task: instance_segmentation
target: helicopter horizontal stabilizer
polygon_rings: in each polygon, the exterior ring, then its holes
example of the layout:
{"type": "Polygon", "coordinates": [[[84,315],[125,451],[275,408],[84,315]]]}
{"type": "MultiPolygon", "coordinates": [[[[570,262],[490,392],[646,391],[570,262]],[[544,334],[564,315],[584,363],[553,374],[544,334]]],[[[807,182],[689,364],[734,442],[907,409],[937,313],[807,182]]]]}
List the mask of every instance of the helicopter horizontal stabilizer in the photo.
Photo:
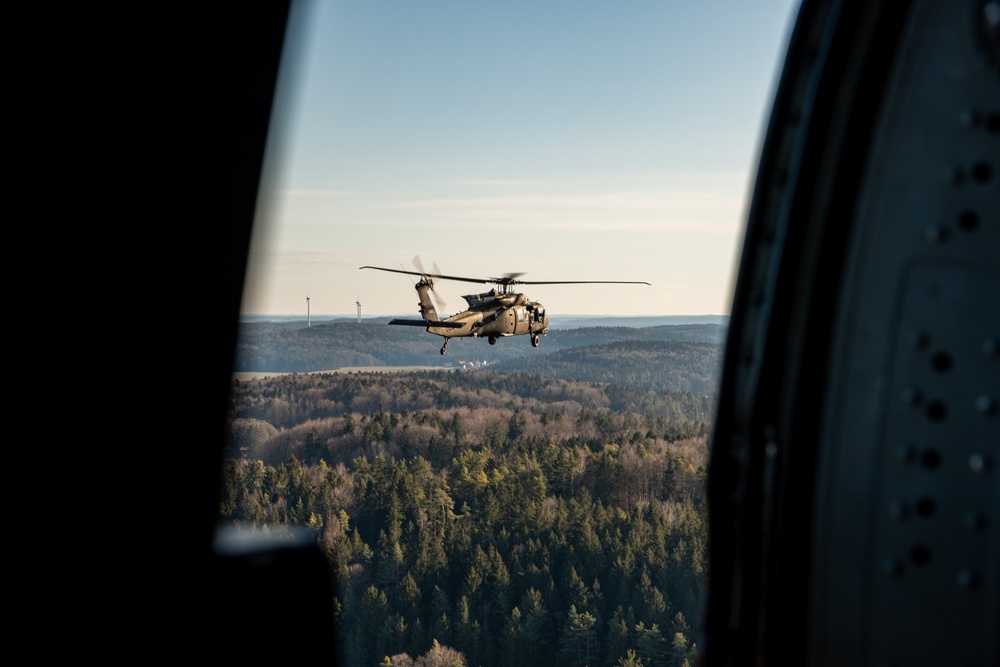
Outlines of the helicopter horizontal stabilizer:
{"type": "Polygon", "coordinates": [[[432,327],[455,328],[460,328],[465,325],[459,322],[439,321],[434,321],[422,319],[393,319],[387,324],[394,325],[402,325],[413,326],[432,327]]]}

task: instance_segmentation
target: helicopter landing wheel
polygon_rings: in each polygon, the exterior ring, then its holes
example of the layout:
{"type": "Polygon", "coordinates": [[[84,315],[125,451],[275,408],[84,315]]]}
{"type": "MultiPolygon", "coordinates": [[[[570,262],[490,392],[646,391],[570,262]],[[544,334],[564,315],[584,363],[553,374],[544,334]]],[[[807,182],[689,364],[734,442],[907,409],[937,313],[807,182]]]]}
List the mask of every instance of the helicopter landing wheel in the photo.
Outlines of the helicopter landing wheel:
{"type": "Polygon", "coordinates": [[[531,344],[532,346],[537,348],[540,344],[540,340],[539,335],[535,334],[531,336],[531,344]]]}
{"type": "Polygon", "coordinates": [[[490,345],[495,345],[497,340],[497,336],[488,336],[488,341],[490,345]]]}
{"type": "Polygon", "coordinates": [[[440,353],[441,355],[445,355],[448,342],[448,339],[445,339],[445,341],[441,349],[440,348],[440,353]]]}

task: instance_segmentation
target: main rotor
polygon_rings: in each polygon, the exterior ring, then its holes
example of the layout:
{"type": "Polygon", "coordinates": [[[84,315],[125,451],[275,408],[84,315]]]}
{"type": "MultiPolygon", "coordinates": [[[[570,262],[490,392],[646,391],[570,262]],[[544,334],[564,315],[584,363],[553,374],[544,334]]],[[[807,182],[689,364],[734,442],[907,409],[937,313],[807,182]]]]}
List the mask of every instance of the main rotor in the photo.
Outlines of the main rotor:
{"type": "Polygon", "coordinates": [[[371,269],[417,276],[424,278],[431,278],[454,281],[496,285],[498,294],[508,294],[518,285],[545,285],[568,284],[638,284],[651,285],[644,281],[614,281],[592,280],[550,281],[528,281],[519,279],[524,273],[507,273],[500,277],[479,278],[452,276],[443,274],[370,266],[363,266],[359,269],[371,269]]]}

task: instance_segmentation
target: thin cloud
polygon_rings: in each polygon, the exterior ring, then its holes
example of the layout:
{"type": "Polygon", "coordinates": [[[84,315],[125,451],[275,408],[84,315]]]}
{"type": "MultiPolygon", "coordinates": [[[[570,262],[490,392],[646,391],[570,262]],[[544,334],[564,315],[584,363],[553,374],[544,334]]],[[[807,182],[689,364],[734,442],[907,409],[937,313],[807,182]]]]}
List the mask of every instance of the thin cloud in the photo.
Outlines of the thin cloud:
{"type": "Polygon", "coordinates": [[[364,194],[361,191],[351,190],[315,188],[310,189],[306,188],[294,188],[290,189],[275,190],[271,194],[276,197],[282,197],[297,198],[302,197],[315,198],[319,197],[334,198],[353,196],[364,194]]]}
{"type": "Polygon", "coordinates": [[[731,232],[742,223],[744,197],[714,193],[679,191],[665,194],[634,192],[564,195],[537,195],[502,197],[492,196],[483,197],[410,199],[396,202],[383,202],[383,210],[393,210],[393,223],[405,226],[460,228],[479,222],[503,223],[506,229],[548,229],[627,230],[657,232],[694,231],[710,231],[731,232]]]}

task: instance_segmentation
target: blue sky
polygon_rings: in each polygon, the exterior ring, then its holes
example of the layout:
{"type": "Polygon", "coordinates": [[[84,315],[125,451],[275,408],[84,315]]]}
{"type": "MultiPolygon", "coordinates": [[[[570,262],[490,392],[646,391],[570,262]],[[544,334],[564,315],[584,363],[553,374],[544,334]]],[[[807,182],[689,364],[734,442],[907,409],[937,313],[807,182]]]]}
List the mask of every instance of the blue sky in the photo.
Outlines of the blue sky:
{"type": "MultiPolygon", "coordinates": [[[[568,1],[327,0],[297,5],[293,12],[262,188],[243,309],[246,314],[306,314],[306,297],[312,314],[354,314],[359,299],[365,316],[415,315],[417,299],[409,276],[359,269],[363,264],[411,270],[414,256],[445,274],[483,279],[523,271],[522,280],[645,280],[653,285],[523,286],[553,314],[670,315],[727,314],[757,153],[796,2],[785,0],[695,2],[678,0],[568,1]]],[[[451,315],[465,305],[460,295],[488,290],[490,286],[437,280],[436,289],[451,315]]]]}

